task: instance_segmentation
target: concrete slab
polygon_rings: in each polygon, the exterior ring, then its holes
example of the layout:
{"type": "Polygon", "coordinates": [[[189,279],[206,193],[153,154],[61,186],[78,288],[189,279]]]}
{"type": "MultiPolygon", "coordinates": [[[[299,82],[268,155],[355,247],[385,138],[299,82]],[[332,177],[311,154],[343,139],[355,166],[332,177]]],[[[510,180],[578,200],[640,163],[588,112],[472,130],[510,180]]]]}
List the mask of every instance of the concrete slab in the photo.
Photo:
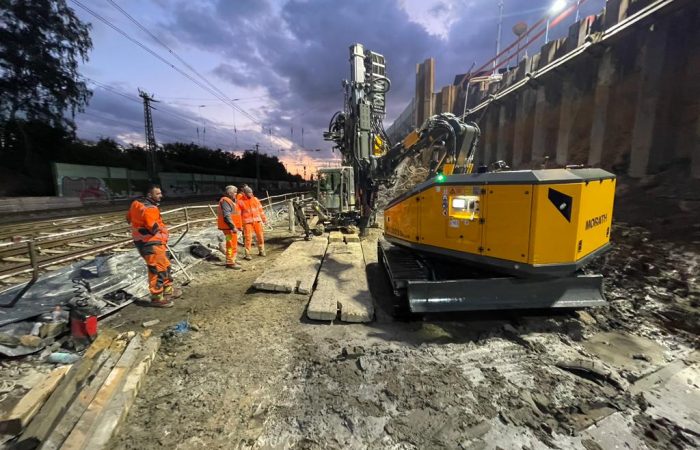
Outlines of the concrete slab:
{"type": "Polygon", "coordinates": [[[582,439],[588,439],[592,440],[602,448],[609,449],[620,449],[629,448],[642,450],[650,448],[633,431],[635,428],[631,418],[624,416],[618,412],[609,416],[581,433],[582,439]]]}
{"type": "Polygon", "coordinates": [[[285,292],[296,292],[302,294],[310,294],[327,247],[327,237],[316,237],[308,241],[297,241],[292,243],[277,259],[274,264],[256,279],[252,286],[259,290],[285,292]]]}
{"type": "Polygon", "coordinates": [[[359,235],[357,233],[353,233],[351,234],[347,234],[343,235],[344,239],[346,243],[359,243],[360,241],[359,235]]]}
{"type": "Polygon", "coordinates": [[[328,242],[331,243],[342,243],[343,241],[343,235],[341,232],[337,231],[332,231],[329,233],[328,242]]]}
{"type": "Polygon", "coordinates": [[[308,305],[307,316],[314,320],[335,320],[340,309],[340,320],[348,322],[368,322],[374,319],[374,306],[367,282],[364,258],[361,243],[352,243],[346,244],[331,242],[329,246],[320,271],[316,288],[308,305]]]}
{"type": "Polygon", "coordinates": [[[644,392],[643,395],[649,406],[645,412],[653,418],[663,418],[668,419],[697,436],[700,436],[700,363],[685,368],[676,373],[665,382],[649,392],[644,392]]]}
{"type": "Polygon", "coordinates": [[[378,263],[378,246],[376,240],[372,239],[373,240],[368,240],[362,241],[361,245],[365,263],[366,266],[374,263],[378,263]]]}

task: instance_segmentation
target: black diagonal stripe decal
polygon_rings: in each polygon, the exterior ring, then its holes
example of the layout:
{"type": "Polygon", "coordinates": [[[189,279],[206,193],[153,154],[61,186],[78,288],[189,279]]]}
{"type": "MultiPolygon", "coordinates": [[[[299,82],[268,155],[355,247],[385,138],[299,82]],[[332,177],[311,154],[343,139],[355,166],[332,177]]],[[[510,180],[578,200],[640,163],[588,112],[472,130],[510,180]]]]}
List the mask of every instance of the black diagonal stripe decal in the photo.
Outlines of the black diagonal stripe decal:
{"type": "Polygon", "coordinates": [[[549,187],[548,194],[548,199],[564,217],[568,222],[571,222],[572,206],[573,201],[572,197],[549,187]]]}

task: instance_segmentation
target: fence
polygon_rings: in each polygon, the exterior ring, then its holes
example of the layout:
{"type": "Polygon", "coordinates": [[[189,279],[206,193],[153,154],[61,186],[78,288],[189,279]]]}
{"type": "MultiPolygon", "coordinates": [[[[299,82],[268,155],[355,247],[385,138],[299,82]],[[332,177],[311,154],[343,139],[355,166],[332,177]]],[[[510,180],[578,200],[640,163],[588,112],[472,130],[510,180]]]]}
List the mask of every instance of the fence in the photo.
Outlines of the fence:
{"type": "MultiPolygon", "coordinates": [[[[103,236],[108,236],[115,231],[113,226],[96,225],[71,231],[56,233],[5,244],[0,244],[0,259],[4,251],[10,250],[17,254],[17,245],[22,244],[26,245],[25,255],[29,256],[29,262],[0,271],[0,280],[27,273],[32,273],[32,278],[9,305],[0,305],[7,308],[17,302],[39,278],[40,270],[59,264],[63,264],[110,250],[132,243],[132,238],[117,239],[112,241],[99,243],[94,246],[46,258],[40,259],[37,250],[37,246],[48,242],[59,240],[63,242],[84,242],[87,238],[86,231],[89,235],[89,239],[100,238],[96,234],[103,232],[103,236]]],[[[216,204],[185,206],[161,212],[164,217],[178,213],[183,213],[184,221],[168,226],[170,231],[185,229],[172,245],[173,247],[187,234],[193,225],[208,223],[215,224],[217,217],[216,204]]],[[[290,199],[304,196],[308,191],[269,196],[260,200],[271,222],[279,221],[285,209],[278,207],[290,199]]]]}

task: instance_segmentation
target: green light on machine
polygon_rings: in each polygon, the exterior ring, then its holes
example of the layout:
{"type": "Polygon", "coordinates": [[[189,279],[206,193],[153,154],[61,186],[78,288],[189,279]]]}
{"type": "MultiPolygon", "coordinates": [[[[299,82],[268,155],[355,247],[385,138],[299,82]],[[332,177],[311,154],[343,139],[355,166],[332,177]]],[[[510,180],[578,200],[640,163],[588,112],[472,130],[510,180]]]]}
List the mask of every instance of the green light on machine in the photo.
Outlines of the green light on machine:
{"type": "Polygon", "coordinates": [[[445,179],[445,175],[441,173],[438,173],[436,177],[436,182],[438,182],[439,183],[444,181],[445,179]]]}

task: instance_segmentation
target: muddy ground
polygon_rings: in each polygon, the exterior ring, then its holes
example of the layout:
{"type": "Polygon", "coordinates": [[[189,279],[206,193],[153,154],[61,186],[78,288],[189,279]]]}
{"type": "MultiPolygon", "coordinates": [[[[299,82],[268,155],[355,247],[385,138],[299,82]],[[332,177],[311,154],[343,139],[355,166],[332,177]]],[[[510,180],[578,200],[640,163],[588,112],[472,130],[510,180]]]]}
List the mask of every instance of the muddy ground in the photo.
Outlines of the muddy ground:
{"type": "Polygon", "coordinates": [[[304,316],[308,296],[257,292],[249,286],[291,240],[281,232],[269,240],[269,256],[245,263],[245,272],[226,271],[219,263],[201,263],[194,271],[196,278],[172,310],[159,310],[130,306],[106,323],[123,329],[139,329],[142,321],[159,318],[156,332],[164,332],[164,343],[135,404],[113,445],[113,449],[172,448],[176,449],[217,448],[471,448],[583,448],[693,448],[700,445],[700,359],[698,355],[700,320],[700,227],[690,221],[684,236],[651,237],[655,223],[635,227],[619,218],[613,232],[614,249],[590,268],[606,275],[608,306],[585,311],[541,311],[456,314],[392,319],[394,301],[381,268],[374,263],[366,269],[377,304],[377,321],[366,325],[310,322],[304,316]],[[186,318],[197,330],[174,336],[166,328],[186,318]]]}

